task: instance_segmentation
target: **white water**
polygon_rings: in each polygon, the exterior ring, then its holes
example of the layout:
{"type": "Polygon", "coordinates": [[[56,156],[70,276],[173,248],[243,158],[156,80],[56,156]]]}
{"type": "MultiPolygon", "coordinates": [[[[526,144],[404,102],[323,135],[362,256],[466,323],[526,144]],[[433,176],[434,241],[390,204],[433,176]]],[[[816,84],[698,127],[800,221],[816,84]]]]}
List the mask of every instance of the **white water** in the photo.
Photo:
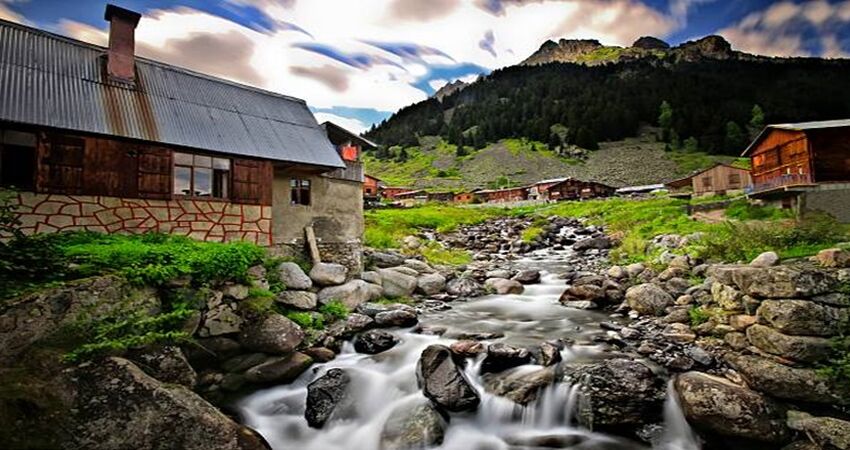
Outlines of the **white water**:
{"type": "MultiPolygon", "coordinates": [[[[451,345],[452,339],[412,333],[408,330],[394,330],[401,341],[396,347],[377,355],[357,354],[349,343],[332,362],[314,366],[294,383],[259,391],[247,397],[238,405],[246,424],[260,432],[275,450],[379,450],[380,431],[393,409],[409,403],[411,407],[425,399],[417,386],[415,372],[420,353],[431,344],[451,345]],[[349,390],[355,397],[349,410],[335,412],[331,420],[320,430],[309,428],[304,417],[308,383],[332,368],[346,368],[352,379],[349,390]]],[[[512,448],[508,442],[521,443],[530,438],[554,436],[565,439],[579,435],[581,442],[564,448],[595,450],[643,449],[642,445],[582,429],[572,419],[578,396],[578,387],[557,383],[542,390],[536,402],[524,407],[485,392],[479,372],[482,358],[467,361],[465,373],[482,398],[477,412],[452,415],[440,450],[499,450],[512,448]]],[[[440,325],[448,328],[447,336],[461,332],[502,332],[505,337],[497,340],[518,345],[533,345],[545,340],[564,338],[576,340],[579,344],[561,352],[565,361],[601,357],[600,347],[581,343],[602,332],[596,324],[607,316],[598,313],[564,308],[557,301],[565,283],[548,273],[539,285],[527,286],[525,294],[489,296],[467,302],[456,302],[451,310],[420,315],[420,320],[427,325],[440,325]]],[[[700,450],[681,413],[674,396],[670,395],[664,411],[667,425],[660,450],[700,450]]],[[[512,370],[517,374],[541,369],[529,364],[512,370]]]]}

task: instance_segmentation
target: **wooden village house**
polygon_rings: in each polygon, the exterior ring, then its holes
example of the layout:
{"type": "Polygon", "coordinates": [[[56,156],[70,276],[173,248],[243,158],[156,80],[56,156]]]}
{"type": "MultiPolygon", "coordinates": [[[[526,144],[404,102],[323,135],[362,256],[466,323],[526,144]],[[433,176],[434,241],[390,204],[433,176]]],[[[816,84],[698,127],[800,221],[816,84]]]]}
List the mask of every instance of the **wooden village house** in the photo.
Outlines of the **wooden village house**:
{"type": "Polygon", "coordinates": [[[800,214],[812,211],[826,212],[842,222],[850,223],[850,119],[825,121],[768,125],[742,154],[751,158],[752,187],[748,195],[752,199],[794,209],[800,214]]]}
{"type": "Polygon", "coordinates": [[[531,185],[528,191],[528,200],[543,200],[548,199],[548,189],[552,186],[568,179],[569,178],[563,177],[561,178],[549,179],[540,181],[531,185]]]}
{"type": "Polygon", "coordinates": [[[382,194],[383,198],[389,199],[391,200],[396,198],[400,194],[401,194],[413,191],[414,190],[408,187],[392,186],[384,186],[382,190],[382,194]]]}
{"type": "Polygon", "coordinates": [[[480,190],[475,192],[475,196],[480,202],[487,203],[498,203],[513,202],[525,200],[528,198],[528,187],[513,187],[515,188],[510,188],[491,190],[480,190]]]}
{"type": "MultiPolygon", "coordinates": [[[[24,234],[73,230],[138,233],[150,231],[173,233],[210,241],[245,240],[290,251],[303,251],[305,227],[313,226],[323,259],[358,267],[362,232],[362,170],[357,156],[344,145],[337,151],[302,100],[227,81],[134,55],[134,33],[140,14],[108,4],[104,17],[110,24],[108,49],[0,19],[0,184],[18,189],[16,201],[24,234]]],[[[329,126],[328,135],[339,131],[329,126]]]]}
{"type": "Polygon", "coordinates": [[[690,177],[691,183],[691,188],[694,196],[717,195],[722,195],[737,192],[741,192],[752,183],[752,181],[749,170],[736,167],[726,164],[718,163],[711,167],[695,174],[690,177]]]}
{"type": "Polygon", "coordinates": [[[371,200],[378,200],[382,197],[383,193],[384,185],[383,181],[376,177],[364,174],[363,193],[364,199],[371,200]]]}
{"type": "Polygon", "coordinates": [[[572,200],[608,197],[613,195],[616,190],[615,188],[601,183],[578,180],[573,178],[569,178],[549,186],[545,192],[545,198],[551,201],[572,200]]]}

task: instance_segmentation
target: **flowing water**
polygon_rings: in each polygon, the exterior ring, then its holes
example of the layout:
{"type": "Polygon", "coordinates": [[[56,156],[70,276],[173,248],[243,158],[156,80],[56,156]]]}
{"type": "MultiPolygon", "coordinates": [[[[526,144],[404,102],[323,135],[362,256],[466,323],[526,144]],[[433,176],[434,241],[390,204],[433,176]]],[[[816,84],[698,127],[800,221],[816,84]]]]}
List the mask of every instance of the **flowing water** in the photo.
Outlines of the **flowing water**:
{"type": "MultiPolygon", "coordinates": [[[[423,325],[444,327],[448,330],[442,337],[412,333],[410,329],[393,331],[402,341],[393,348],[378,355],[357,354],[348,342],[334,361],[315,366],[292,384],[261,390],[243,399],[238,406],[246,424],[260,432],[275,450],[379,450],[381,430],[394,408],[426,401],[416,383],[416,365],[421,352],[431,344],[452,344],[451,336],[466,333],[499,333],[505,335],[497,341],[523,346],[560,338],[569,339],[577,343],[561,352],[565,362],[606,357],[601,347],[592,344],[592,336],[605,333],[597,325],[608,317],[597,312],[568,309],[557,303],[565,282],[547,271],[539,284],[527,286],[523,295],[492,295],[464,302],[454,302],[450,310],[421,314],[420,321],[423,325]],[[356,397],[342,419],[331,420],[320,430],[309,428],[304,417],[308,384],[332,368],[346,368],[352,379],[349,392],[356,397]]],[[[606,450],[647,448],[640,444],[589,431],[576,425],[572,418],[578,393],[577,386],[557,383],[545,388],[535,402],[526,407],[518,406],[509,400],[486,393],[479,373],[481,358],[468,361],[464,372],[481,396],[481,405],[475,413],[453,414],[440,449],[453,450],[493,450],[523,447],[529,440],[542,439],[576,443],[563,448],[606,450]]],[[[698,450],[699,446],[681,414],[674,395],[669,395],[665,408],[666,428],[659,450],[698,450]]],[[[545,257],[518,261],[524,267],[546,268],[558,272],[564,254],[549,252],[545,257]]],[[[517,375],[527,371],[540,370],[540,366],[528,365],[512,369],[517,375]]]]}

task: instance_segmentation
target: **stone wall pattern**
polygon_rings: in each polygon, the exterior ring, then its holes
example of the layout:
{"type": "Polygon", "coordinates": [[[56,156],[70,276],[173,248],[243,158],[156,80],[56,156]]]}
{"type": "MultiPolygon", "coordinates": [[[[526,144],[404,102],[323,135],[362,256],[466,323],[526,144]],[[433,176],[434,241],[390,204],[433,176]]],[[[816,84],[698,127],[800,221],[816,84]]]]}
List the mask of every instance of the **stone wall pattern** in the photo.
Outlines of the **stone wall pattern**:
{"type": "Polygon", "coordinates": [[[26,234],[79,230],[107,233],[127,233],[160,232],[186,236],[198,240],[219,242],[237,240],[243,240],[265,246],[272,245],[271,225],[272,215],[272,206],[237,204],[219,201],[191,199],[168,200],[125,199],[116,197],[42,194],[22,192],[17,195],[17,209],[22,231],[26,234]]]}

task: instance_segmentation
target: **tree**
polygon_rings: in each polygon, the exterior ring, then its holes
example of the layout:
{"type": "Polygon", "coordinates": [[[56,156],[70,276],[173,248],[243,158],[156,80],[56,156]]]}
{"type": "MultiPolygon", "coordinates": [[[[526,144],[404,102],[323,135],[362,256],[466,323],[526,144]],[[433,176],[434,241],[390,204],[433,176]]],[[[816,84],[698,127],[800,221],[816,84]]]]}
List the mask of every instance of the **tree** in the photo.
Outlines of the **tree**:
{"type": "Polygon", "coordinates": [[[747,143],[747,138],[743,130],[734,121],[727,121],[724,142],[724,150],[728,153],[732,153],[741,152],[747,143]]]}
{"type": "Polygon", "coordinates": [[[755,137],[755,135],[761,131],[764,127],[765,121],[764,113],[761,107],[756,103],[751,110],[751,118],[749,124],[750,131],[751,137],[755,137]]]}
{"type": "Polygon", "coordinates": [[[672,106],[665,100],[663,100],[659,108],[658,124],[662,132],[661,138],[663,142],[670,142],[670,134],[672,130],[673,114],[672,106]]]}
{"type": "Polygon", "coordinates": [[[457,145],[456,148],[455,153],[456,157],[462,157],[468,155],[468,153],[463,145],[457,145]]]}
{"type": "Polygon", "coordinates": [[[683,150],[687,152],[697,152],[699,149],[699,145],[698,140],[692,136],[688,138],[683,142],[683,150]]]}
{"type": "Polygon", "coordinates": [[[401,148],[396,158],[397,163],[398,162],[406,162],[408,159],[408,154],[406,149],[405,148],[401,148]]]}
{"type": "Polygon", "coordinates": [[[590,150],[597,150],[599,147],[593,132],[588,129],[584,127],[580,127],[577,132],[574,143],[578,146],[590,150]]]}

